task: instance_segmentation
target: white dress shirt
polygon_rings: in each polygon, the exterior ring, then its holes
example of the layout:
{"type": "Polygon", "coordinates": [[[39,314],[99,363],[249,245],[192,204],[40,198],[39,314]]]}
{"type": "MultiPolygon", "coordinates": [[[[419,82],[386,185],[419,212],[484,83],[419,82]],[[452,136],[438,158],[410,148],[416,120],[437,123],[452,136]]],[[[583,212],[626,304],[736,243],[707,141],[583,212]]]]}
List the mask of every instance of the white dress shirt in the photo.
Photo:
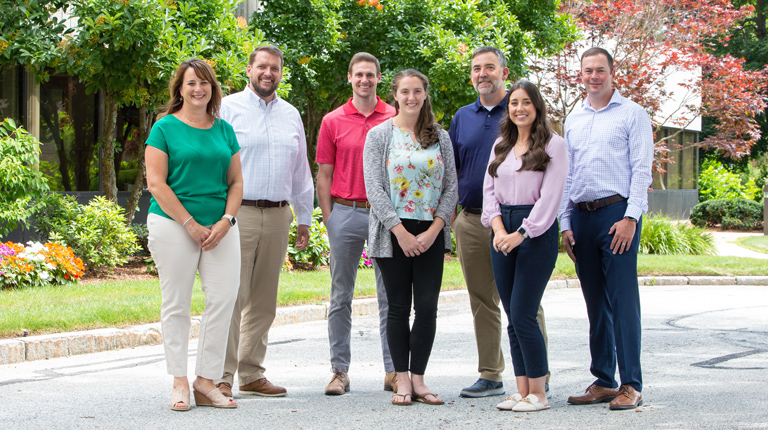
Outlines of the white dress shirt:
{"type": "Polygon", "coordinates": [[[223,98],[219,116],[233,126],[239,144],[244,184],[243,200],[268,200],[276,202],[286,200],[292,205],[298,224],[311,225],[314,195],[313,181],[307,158],[306,139],[302,121],[298,110],[289,103],[277,96],[268,104],[248,87],[240,92],[223,98]]]}

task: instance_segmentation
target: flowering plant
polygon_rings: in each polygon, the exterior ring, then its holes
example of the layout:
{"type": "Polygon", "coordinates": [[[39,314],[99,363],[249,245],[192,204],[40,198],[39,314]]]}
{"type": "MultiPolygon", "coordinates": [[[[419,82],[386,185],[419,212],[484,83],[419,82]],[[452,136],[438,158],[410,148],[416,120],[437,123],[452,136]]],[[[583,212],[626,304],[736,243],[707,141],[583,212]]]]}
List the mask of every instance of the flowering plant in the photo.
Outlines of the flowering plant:
{"type": "Polygon", "coordinates": [[[53,243],[43,244],[29,241],[27,246],[11,242],[0,244],[0,288],[16,288],[51,285],[59,285],[77,282],[84,272],[84,267],[81,259],[76,257],[69,247],[53,243]]]}
{"type": "Polygon", "coordinates": [[[367,246],[365,246],[361,255],[361,258],[358,267],[361,268],[372,268],[373,264],[371,259],[368,255],[368,253],[367,246]]]}

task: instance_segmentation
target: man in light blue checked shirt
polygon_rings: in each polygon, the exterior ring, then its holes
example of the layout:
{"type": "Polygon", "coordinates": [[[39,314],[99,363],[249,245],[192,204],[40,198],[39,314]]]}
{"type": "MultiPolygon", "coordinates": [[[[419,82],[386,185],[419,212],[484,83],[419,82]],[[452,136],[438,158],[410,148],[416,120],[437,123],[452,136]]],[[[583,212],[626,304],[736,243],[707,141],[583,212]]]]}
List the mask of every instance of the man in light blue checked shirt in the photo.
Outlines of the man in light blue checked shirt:
{"type": "Polygon", "coordinates": [[[570,168],[559,213],[560,224],[565,250],[575,264],[586,304],[590,326],[591,373],[597,378],[582,395],[568,397],[568,403],[577,405],[610,402],[610,410],[634,409],[642,403],[642,378],[640,361],[641,341],[641,321],[639,291],[637,279],[637,256],[641,227],[641,217],[647,210],[647,191],[652,182],[653,136],[651,118],[641,106],[623,97],[611,86],[614,75],[613,60],[609,52],[601,48],[589,48],[581,57],[581,75],[588,97],[565,121],[565,136],[568,146],[570,168]],[[618,363],[621,384],[617,389],[615,374],[618,363]]]}
{"type": "Polygon", "coordinates": [[[216,385],[224,395],[231,397],[234,374],[238,373],[240,393],[274,397],[286,395],[286,389],[272,384],[264,376],[264,362],[268,340],[268,332],[275,317],[279,276],[287,251],[290,225],[293,219],[290,206],[294,208],[298,224],[295,248],[300,250],[307,246],[313,208],[314,186],[308,162],[305,133],[299,111],[274,93],[282,79],[283,53],[275,46],[264,46],[256,49],[251,55],[246,69],[250,82],[244,90],[223,99],[219,117],[233,125],[240,147],[244,184],[242,207],[238,213],[241,249],[241,275],[238,299],[232,316],[227,347],[224,374],[216,385]]]}

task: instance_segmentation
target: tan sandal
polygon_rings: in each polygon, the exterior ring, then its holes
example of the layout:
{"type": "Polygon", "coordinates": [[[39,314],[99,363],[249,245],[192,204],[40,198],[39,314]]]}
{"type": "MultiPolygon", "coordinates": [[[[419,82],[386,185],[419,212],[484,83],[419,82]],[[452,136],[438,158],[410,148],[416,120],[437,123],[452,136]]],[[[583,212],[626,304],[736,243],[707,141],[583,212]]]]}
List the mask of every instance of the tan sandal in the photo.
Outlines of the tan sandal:
{"type": "Polygon", "coordinates": [[[174,387],[172,391],[170,404],[171,410],[176,411],[190,411],[190,393],[188,389],[186,390],[181,387],[174,387]]]}
{"type": "Polygon", "coordinates": [[[218,388],[221,393],[226,397],[232,398],[233,396],[232,390],[232,386],[230,383],[226,382],[222,382],[215,384],[215,387],[218,388]]]}
{"type": "Polygon", "coordinates": [[[197,406],[209,406],[217,408],[237,408],[238,404],[233,399],[226,397],[220,392],[218,388],[215,388],[204,394],[193,389],[195,401],[197,406]]]}

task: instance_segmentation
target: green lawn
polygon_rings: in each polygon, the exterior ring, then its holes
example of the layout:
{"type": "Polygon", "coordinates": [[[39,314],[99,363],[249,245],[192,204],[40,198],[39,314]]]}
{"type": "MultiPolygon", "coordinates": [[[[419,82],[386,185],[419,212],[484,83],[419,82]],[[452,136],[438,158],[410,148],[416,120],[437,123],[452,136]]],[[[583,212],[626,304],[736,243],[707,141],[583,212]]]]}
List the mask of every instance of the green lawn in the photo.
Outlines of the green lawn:
{"type": "Polygon", "coordinates": [[[743,237],[736,240],[736,243],[740,246],[757,252],[768,253],[768,236],[764,235],[762,236],[755,236],[743,237]]]}
{"type": "MultiPolygon", "coordinates": [[[[161,297],[158,280],[137,281],[108,281],[70,286],[0,291],[0,338],[17,337],[25,328],[31,335],[109,327],[121,327],[159,321],[161,297]]],[[[713,256],[658,256],[640,254],[638,261],[639,275],[765,275],[768,271],[768,260],[759,260],[747,258],[724,258],[713,256]]],[[[329,300],[330,288],[330,275],[327,268],[313,271],[284,272],[281,276],[278,303],[279,307],[303,304],[318,304],[329,300]]],[[[465,288],[459,261],[454,260],[446,263],[443,279],[443,290],[465,288]]],[[[359,270],[355,297],[375,297],[375,285],[373,269],[359,270]]],[[[560,254],[552,279],[575,278],[574,267],[566,255],[560,254]]],[[[192,311],[195,316],[201,314],[204,304],[204,296],[197,284],[193,292],[192,311]]]]}

